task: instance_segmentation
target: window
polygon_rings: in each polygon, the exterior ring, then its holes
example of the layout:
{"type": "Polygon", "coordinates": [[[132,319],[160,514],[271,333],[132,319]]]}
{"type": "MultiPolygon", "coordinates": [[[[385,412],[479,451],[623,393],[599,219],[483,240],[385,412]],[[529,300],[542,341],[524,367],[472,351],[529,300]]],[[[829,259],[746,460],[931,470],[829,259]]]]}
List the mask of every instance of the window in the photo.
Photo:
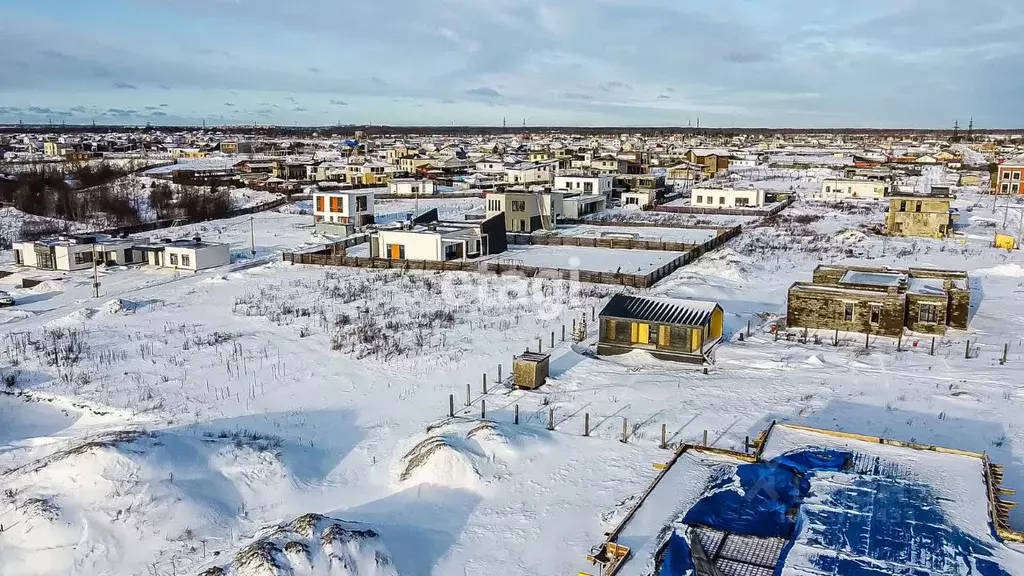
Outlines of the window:
{"type": "Polygon", "coordinates": [[[915,212],[916,212],[920,213],[922,210],[922,202],[917,200],[915,208],[915,212]]]}
{"type": "Polygon", "coordinates": [[[826,186],[825,189],[825,193],[828,194],[831,192],[831,188],[830,186],[826,186]]]}
{"type": "Polygon", "coordinates": [[[1017,183],[1013,183],[1011,186],[1011,192],[1014,193],[1018,193],[1019,191],[1019,184],[1017,183]]]}
{"type": "Polygon", "coordinates": [[[173,266],[177,266],[178,264],[178,255],[173,253],[169,255],[169,260],[171,265],[173,266]]]}
{"type": "Polygon", "coordinates": [[[852,322],[854,318],[855,304],[851,302],[844,302],[844,322],[852,322]]]}
{"type": "Polygon", "coordinates": [[[1009,193],[1009,184],[1007,183],[1003,183],[1001,187],[1001,189],[1002,193],[1009,193]]]}
{"type": "Polygon", "coordinates": [[[324,197],[322,196],[317,195],[315,204],[316,204],[315,209],[315,210],[319,212],[323,212],[324,210],[324,197]]]}
{"type": "Polygon", "coordinates": [[[645,323],[632,323],[631,336],[631,342],[635,344],[650,344],[650,325],[645,323]]]}
{"type": "Polygon", "coordinates": [[[449,260],[455,258],[457,254],[456,244],[449,244],[445,246],[445,260],[449,260]]]}
{"type": "Polygon", "coordinates": [[[335,213],[341,213],[342,211],[341,202],[341,198],[336,196],[330,198],[330,212],[335,213]]]}
{"type": "Polygon", "coordinates": [[[586,192],[592,192],[593,190],[593,183],[591,182],[587,182],[583,183],[583,191],[586,192]]]}
{"type": "Polygon", "coordinates": [[[899,210],[900,212],[904,212],[906,211],[907,203],[905,200],[901,200],[899,206],[899,210]]]}
{"type": "Polygon", "coordinates": [[[182,254],[181,257],[181,265],[184,267],[190,267],[191,265],[191,260],[190,256],[186,254],[182,254]]]}
{"type": "Polygon", "coordinates": [[[937,323],[937,306],[934,304],[927,304],[921,303],[919,309],[919,321],[925,323],[937,323]]]}
{"type": "Polygon", "coordinates": [[[1015,171],[1014,173],[1013,171],[1012,179],[1018,182],[1021,178],[1021,172],[1019,171],[1015,171]]]}
{"type": "Polygon", "coordinates": [[[870,324],[877,325],[880,321],[880,316],[881,306],[878,304],[871,304],[870,311],[870,324]]]}
{"type": "Polygon", "coordinates": [[[626,200],[626,204],[629,205],[638,205],[640,200],[636,197],[628,197],[626,200]]]}
{"type": "Polygon", "coordinates": [[[707,204],[713,204],[713,202],[714,198],[712,196],[708,196],[707,199],[707,204]]]}
{"type": "Polygon", "coordinates": [[[720,197],[719,200],[719,204],[721,205],[725,205],[726,203],[726,198],[724,197],[720,197]]]}
{"type": "Polygon", "coordinates": [[[749,205],[749,199],[747,198],[738,198],[734,201],[735,206],[741,207],[745,207],[749,205]]]}
{"type": "Polygon", "coordinates": [[[356,212],[362,212],[367,210],[367,196],[356,196],[356,212]]]}
{"type": "Polygon", "coordinates": [[[92,264],[94,256],[92,251],[88,252],[79,252],[74,254],[74,261],[76,265],[92,264]]]}
{"type": "Polygon", "coordinates": [[[419,186],[411,186],[410,188],[411,194],[419,194],[419,186]]]}
{"type": "Polygon", "coordinates": [[[396,244],[386,244],[386,253],[384,256],[389,259],[405,259],[405,246],[396,244]]]}
{"type": "Polygon", "coordinates": [[[702,195],[698,195],[696,201],[698,204],[703,202],[703,197],[702,195]]]}
{"type": "Polygon", "coordinates": [[[525,201],[519,200],[514,200],[510,202],[510,207],[511,211],[516,212],[522,212],[526,210],[526,205],[525,201]]]}

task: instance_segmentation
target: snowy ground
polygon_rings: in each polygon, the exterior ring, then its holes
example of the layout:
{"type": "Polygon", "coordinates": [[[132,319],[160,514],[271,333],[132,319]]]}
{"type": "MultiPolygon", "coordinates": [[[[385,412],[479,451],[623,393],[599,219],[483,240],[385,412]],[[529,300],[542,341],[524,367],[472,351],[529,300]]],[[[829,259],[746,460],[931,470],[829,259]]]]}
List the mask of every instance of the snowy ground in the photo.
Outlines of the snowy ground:
{"type": "Polygon", "coordinates": [[[634,237],[640,240],[646,240],[700,244],[709,241],[717,236],[717,231],[713,229],[641,227],[581,225],[561,226],[557,229],[558,236],[575,236],[589,238],[600,238],[615,235],[619,237],[634,237]]]}
{"type": "Polygon", "coordinates": [[[440,198],[434,197],[429,198],[392,200],[376,200],[375,205],[375,212],[379,216],[378,221],[384,222],[396,219],[405,219],[408,213],[418,214],[433,208],[437,208],[439,216],[442,220],[464,220],[467,213],[483,213],[483,198],[440,198]]]}
{"type": "Polygon", "coordinates": [[[587,247],[532,245],[530,246],[509,246],[506,251],[483,259],[494,262],[551,268],[572,269],[600,272],[620,272],[626,274],[646,274],[662,266],[683,255],[683,253],[660,251],[608,249],[587,247]]]}
{"type": "MultiPolygon", "coordinates": [[[[1024,491],[1024,425],[1017,402],[1024,402],[1024,304],[1024,256],[987,246],[1004,215],[968,189],[958,191],[966,225],[953,240],[885,239],[869,232],[885,216],[878,205],[794,205],[765,225],[748,224],[740,237],[659,283],[651,293],[718,300],[726,310],[727,337],[708,372],[654,359],[642,352],[602,359],[591,356],[596,330],[591,314],[621,288],[477,274],[387,271],[288,265],[279,261],[279,251],[315,241],[310,217],[276,211],[255,215],[257,258],[248,260],[249,217],[180,228],[177,233],[233,243],[232,267],[179,277],[131,270],[105,270],[99,299],[92,298],[88,274],[70,274],[18,295],[20,305],[0,311],[0,373],[25,395],[0,397],[0,556],[5,574],[187,574],[249,558],[237,552],[293,538],[295,518],[311,512],[372,528],[352,560],[387,550],[397,575],[454,575],[498,573],[544,575],[594,571],[583,558],[658,473],[651,465],[670,456],[657,447],[663,423],[671,442],[698,441],[735,449],[775,419],[986,452],[1005,468],[1005,487],[1024,491]],[[974,291],[971,331],[941,338],[932,357],[924,341],[872,340],[869,350],[852,334],[839,345],[774,341],[764,325],[784,312],[787,287],[827,261],[968,269],[974,291]],[[555,333],[549,382],[537,392],[510,391],[496,383],[498,366],[509,376],[511,356],[539,342],[546,352],[555,333]],[[561,342],[561,332],[586,317],[588,336],[582,343],[561,342]],[[582,437],[584,415],[590,413],[591,437],[582,437]],[[453,395],[457,418],[447,419],[449,395],[453,395]],[[1009,363],[999,364],[1004,343],[1010,343],[1009,363]],[[754,335],[738,341],[749,320],[754,335]],[[629,443],[619,442],[625,419],[629,443]],[[266,525],[284,527],[268,537],[266,525]],[[479,426],[482,407],[490,424],[479,426]],[[973,357],[963,358],[968,338],[973,357]]],[[[673,254],[530,246],[513,257],[545,265],[611,270],[635,266],[648,271],[673,254]]],[[[1020,227],[1019,213],[1010,209],[1007,230],[1020,227]]],[[[1013,514],[1014,526],[1024,529],[1024,515],[1013,514]]]]}

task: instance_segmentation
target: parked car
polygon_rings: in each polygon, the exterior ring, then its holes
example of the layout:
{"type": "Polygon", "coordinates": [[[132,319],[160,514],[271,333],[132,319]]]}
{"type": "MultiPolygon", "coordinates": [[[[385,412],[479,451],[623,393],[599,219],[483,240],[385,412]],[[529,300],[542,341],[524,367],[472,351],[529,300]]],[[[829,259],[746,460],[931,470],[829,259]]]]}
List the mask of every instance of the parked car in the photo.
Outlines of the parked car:
{"type": "Polygon", "coordinates": [[[9,307],[15,305],[15,301],[13,297],[6,292],[0,290],[0,307],[9,307]]]}

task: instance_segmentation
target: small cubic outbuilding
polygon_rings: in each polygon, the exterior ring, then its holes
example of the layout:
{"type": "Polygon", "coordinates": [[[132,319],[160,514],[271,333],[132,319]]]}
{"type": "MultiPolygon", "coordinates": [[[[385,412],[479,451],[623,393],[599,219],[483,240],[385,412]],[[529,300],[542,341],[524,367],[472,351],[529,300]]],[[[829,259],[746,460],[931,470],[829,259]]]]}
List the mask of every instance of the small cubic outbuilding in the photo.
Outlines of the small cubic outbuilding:
{"type": "Polygon", "coordinates": [[[549,363],[550,355],[536,352],[525,351],[525,352],[513,358],[513,383],[517,388],[532,389],[539,388],[545,382],[549,372],[549,363]]]}
{"type": "Polygon", "coordinates": [[[660,298],[615,294],[600,314],[598,355],[612,355],[625,353],[635,350],[646,350],[659,359],[700,364],[708,362],[711,350],[724,337],[724,309],[715,302],[670,298],[660,298]]]}

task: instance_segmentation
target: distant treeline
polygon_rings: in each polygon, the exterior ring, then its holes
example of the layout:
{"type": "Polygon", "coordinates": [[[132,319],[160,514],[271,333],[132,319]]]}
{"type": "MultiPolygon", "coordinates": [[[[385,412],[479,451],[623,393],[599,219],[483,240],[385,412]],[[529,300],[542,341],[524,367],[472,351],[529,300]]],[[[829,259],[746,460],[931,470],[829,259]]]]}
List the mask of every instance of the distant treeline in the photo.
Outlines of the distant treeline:
{"type": "MultiPolygon", "coordinates": [[[[67,226],[55,220],[80,222],[99,227],[112,227],[134,225],[153,219],[196,217],[210,219],[222,217],[231,210],[230,194],[215,184],[205,188],[155,183],[147,192],[137,189],[137,180],[125,178],[127,170],[106,164],[79,166],[69,171],[58,167],[42,166],[33,170],[18,172],[0,180],[0,201],[30,215],[54,219],[47,221],[29,221],[20,236],[27,240],[64,232],[67,226]]],[[[0,175],[6,172],[0,164],[0,175]]]]}

